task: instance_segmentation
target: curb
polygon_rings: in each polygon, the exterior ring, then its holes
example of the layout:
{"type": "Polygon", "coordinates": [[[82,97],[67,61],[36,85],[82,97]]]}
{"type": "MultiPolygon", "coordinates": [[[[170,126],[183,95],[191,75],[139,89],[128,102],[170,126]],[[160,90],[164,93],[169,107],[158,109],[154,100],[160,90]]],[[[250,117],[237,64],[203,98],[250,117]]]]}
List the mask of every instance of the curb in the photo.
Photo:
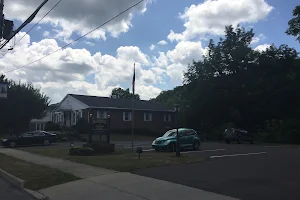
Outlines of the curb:
{"type": "Polygon", "coordinates": [[[9,183],[13,185],[19,189],[22,190],[28,194],[32,197],[38,200],[49,200],[49,198],[38,192],[34,191],[24,188],[25,180],[23,180],[5,171],[0,168],[0,178],[1,178],[9,183]]]}
{"type": "Polygon", "coordinates": [[[8,182],[20,189],[23,189],[24,187],[24,185],[25,181],[5,171],[1,169],[0,170],[0,177],[1,177],[8,182]]]}

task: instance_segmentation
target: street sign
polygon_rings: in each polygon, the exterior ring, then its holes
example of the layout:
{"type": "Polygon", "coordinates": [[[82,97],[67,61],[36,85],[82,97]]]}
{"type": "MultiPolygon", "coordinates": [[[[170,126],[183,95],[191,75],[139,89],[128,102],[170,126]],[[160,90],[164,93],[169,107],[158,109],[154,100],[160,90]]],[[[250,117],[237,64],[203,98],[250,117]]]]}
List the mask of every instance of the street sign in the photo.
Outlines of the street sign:
{"type": "Polygon", "coordinates": [[[95,131],[103,131],[107,130],[108,126],[108,119],[93,118],[92,121],[92,130],[95,131]]]}
{"type": "Polygon", "coordinates": [[[7,98],[7,93],[8,83],[4,82],[0,82],[0,98],[7,98]]]}

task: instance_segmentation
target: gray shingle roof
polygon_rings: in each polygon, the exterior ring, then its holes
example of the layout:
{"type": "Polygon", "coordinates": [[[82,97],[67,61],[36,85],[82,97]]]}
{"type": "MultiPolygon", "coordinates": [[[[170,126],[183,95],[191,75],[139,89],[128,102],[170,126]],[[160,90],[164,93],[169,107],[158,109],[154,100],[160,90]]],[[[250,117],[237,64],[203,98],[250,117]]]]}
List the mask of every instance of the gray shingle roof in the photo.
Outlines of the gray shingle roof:
{"type": "MultiPolygon", "coordinates": [[[[105,97],[92,96],[69,94],[70,95],[90,107],[107,108],[129,109],[133,108],[132,107],[132,100],[130,99],[121,99],[105,97]]],[[[173,111],[173,108],[160,104],[148,101],[140,100],[135,100],[134,109],[139,110],[160,111],[173,111]]]]}

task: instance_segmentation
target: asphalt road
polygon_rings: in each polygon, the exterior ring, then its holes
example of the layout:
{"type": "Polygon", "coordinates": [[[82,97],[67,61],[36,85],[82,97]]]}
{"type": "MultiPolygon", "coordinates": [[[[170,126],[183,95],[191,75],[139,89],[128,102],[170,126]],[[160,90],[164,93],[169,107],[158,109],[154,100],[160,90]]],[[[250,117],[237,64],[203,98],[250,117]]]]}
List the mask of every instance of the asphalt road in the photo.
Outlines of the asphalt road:
{"type": "Polygon", "coordinates": [[[18,189],[1,179],[0,180],[0,199],[7,200],[34,200],[34,198],[33,198],[26,193],[18,189]]]}
{"type": "Polygon", "coordinates": [[[300,150],[298,146],[269,146],[245,144],[203,143],[200,151],[187,151],[186,154],[194,154],[209,158],[208,160],[201,163],[188,164],[137,170],[135,173],[141,175],[169,181],[225,195],[247,200],[280,200],[284,199],[295,200],[300,200],[300,150]]]}

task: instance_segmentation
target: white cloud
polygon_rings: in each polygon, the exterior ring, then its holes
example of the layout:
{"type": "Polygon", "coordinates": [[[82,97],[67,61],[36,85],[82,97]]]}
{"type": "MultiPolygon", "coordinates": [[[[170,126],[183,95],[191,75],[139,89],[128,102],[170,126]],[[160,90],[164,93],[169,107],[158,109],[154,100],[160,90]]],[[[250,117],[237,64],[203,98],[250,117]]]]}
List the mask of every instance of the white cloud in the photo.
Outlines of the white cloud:
{"type": "Polygon", "coordinates": [[[168,64],[168,60],[169,62],[168,58],[164,52],[159,52],[159,57],[154,57],[154,59],[153,57],[154,61],[153,65],[159,67],[166,67],[168,64]]]}
{"type": "Polygon", "coordinates": [[[171,41],[184,41],[204,36],[207,34],[222,35],[224,32],[224,27],[227,25],[235,25],[242,23],[254,23],[259,20],[263,19],[272,11],[273,7],[269,5],[263,0],[207,0],[197,5],[192,5],[188,8],[186,8],[184,13],[179,15],[180,19],[184,20],[184,25],[186,29],[181,33],[176,33],[171,30],[167,38],[171,41]]]}
{"type": "Polygon", "coordinates": [[[50,32],[48,31],[46,31],[43,33],[43,37],[49,37],[50,36],[50,32]]]}
{"type": "Polygon", "coordinates": [[[155,45],[153,44],[152,45],[151,44],[149,48],[152,52],[155,48],[155,45]]]}
{"type": "Polygon", "coordinates": [[[182,84],[183,78],[183,74],[187,69],[188,64],[192,64],[193,60],[198,61],[202,59],[203,55],[206,51],[202,46],[201,42],[182,41],[177,44],[173,50],[170,50],[165,53],[163,52],[159,52],[159,56],[158,57],[154,57],[153,65],[158,67],[160,68],[156,68],[156,70],[161,69],[162,73],[165,73],[169,80],[168,84],[173,86],[177,86],[182,84]]]}
{"type": "Polygon", "coordinates": [[[95,44],[89,41],[84,41],[84,43],[90,46],[95,46],[95,44]]]}
{"type": "Polygon", "coordinates": [[[157,44],[162,45],[167,45],[168,43],[164,40],[159,41],[157,44]]]}
{"type": "MultiPolygon", "coordinates": [[[[113,88],[118,87],[131,88],[131,83],[133,72],[133,64],[136,63],[136,88],[142,99],[147,99],[155,97],[159,94],[161,90],[152,85],[161,82],[163,74],[160,70],[146,69],[146,66],[151,65],[150,60],[137,46],[121,46],[116,51],[116,57],[105,54],[103,55],[99,52],[92,54],[87,49],[78,49],[68,48],[61,50],[54,54],[26,67],[9,73],[4,73],[7,77],[17,81],[25,81],[33,83],[35,86],[40,87],[44,93],[51,97],[53,102],[58,102],[68,93],[86,94],[93,95],[108,96],[113,88]],[[87,77],[96,77],[87,83],[87,77]]],[[[30,43],[30,38],[27,34],[16,47],[0,60],[0,72],[6,72],[27,64],[44,56],[60,47],[55,39],[44,39],[38,42],[30,43]]],[[[25,33],[18,33],[16,40],[21,37],[25,33]]]]}
{"type": "Polygon", "coordinates": [[[260,42],[260,41],[265,39],[266,37],[265,38],[264,34],[261,34],[256,37],[253,37],[252,42],[251,40],[251,44],[256,44],[260,42]]]}
{"type": "Polygon", "coordinates": [[[269,44],[262,44],[264,45],[260,45],[256,47],[255,48],[254,50],[262,52],[263,51],[264,51],[272,45],[269,44]]]}
{"type": "MultiPolygon", "coordinates": [[[[98,26],[125,10],[137,2],[134,0],[128,0],[124,1],[114,0],[89,1],[73,0],[64,0],[47,15],[47,17],[40,22],[43,23],[50,23],[57,31],[56,37],[65,40],[69,39],[73,33],[79,33],[81,35],[98,26]]],[[[126,33],[132,25],[131,21],[136,14],[142,14],[146,12],[147,6],[152,0],[146,0],[122,15],[88,36],[89,38],[102,39],[106,40],[106,33],[108,33],[114,37],[118,37],[120,33],[126,33]]],[[[40,0],[16,0],[5,2],[5,11],[6,18],[13,20],[15,19],[25,21],[41,3],[40,0]]],[[[57,1],[48,1],[35,18],[33,22],[36,22],[52,8],[57,1]]]]}

